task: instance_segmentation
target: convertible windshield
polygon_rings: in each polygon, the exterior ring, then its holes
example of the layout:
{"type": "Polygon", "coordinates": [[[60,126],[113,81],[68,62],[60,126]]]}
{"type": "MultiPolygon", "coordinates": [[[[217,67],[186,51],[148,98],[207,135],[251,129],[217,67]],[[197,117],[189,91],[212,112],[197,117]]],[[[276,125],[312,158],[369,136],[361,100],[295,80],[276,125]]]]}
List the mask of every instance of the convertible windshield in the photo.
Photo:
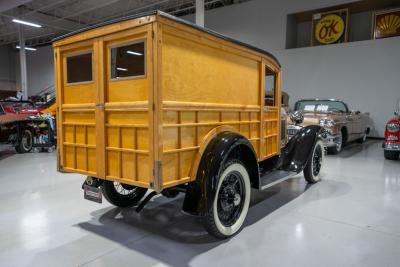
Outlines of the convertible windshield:
{"type": "Polygon", "coordinates": [[[340,101],[324,100],[302,100],[297,102],[295,106],[295,110],[298,110],[304,112],[347,112],[347,108],[345,104],[344,103],[340,101]]]}

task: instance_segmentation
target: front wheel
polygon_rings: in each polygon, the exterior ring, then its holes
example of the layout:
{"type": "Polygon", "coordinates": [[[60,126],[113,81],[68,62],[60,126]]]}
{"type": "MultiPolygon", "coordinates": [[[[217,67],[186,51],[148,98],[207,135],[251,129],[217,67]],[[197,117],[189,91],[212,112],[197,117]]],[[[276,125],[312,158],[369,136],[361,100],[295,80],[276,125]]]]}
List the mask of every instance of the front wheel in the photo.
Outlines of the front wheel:
{"type": "Polygon", "coordinates": [[[331,147],[328,148],[328,151],[332,154],[339,154],[342,149],[344,142],[343,135],[341,131],[337,134],[337,135],[335,139],[335,146],[331,147]]]}
{"type": "Polygon", "coordinates": [[[102,185],[102,191],[105,198],[112,204],[119,207],[131,207],[136,205],[143,197],[147,193],[147,189],[134,186],[117,182],[109,181],[104,181],[102,185]]]}
{"type": "Polygon", "coordinates": [[[323,165],[324,157],[324,147],[322,143],[322,141],[317,141],[317,142],[314,147],[311,157],[308,161],[303,171],[304,176],[306,181],[311,184],[318,182],[321,178],[321,170],[323,165]]]}
{"type": "Polygon", "coordinates": [[[205,220],[205,227],[210,234],[220,239],[228,238],[236,234],[241,230],[249,208],[251,187],[249,175],[243,163],[237,160],[229,160],[219,172],[219,178],[214,200],[211,207],[209,207],[205,220]]]}

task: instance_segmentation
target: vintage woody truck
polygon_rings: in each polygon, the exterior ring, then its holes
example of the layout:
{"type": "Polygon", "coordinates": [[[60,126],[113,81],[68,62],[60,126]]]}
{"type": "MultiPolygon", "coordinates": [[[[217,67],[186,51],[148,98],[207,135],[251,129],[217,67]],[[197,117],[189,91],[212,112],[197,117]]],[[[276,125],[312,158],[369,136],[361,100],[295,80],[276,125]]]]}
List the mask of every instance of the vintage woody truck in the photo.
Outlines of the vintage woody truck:
{"type": "Polygon", "coordinates": [[[88,176],[83,185],[85,198],[101,202],[102,195],[115,206],[126,207],[138,205],[138,211],[156,194],[172,197],[184,192],[183,212],[204,217],[205,227],[213,235],[219,238],[231,237],[241,229],[249,207],[251,188],[263,190],[302,171],[307,181],[313,184],[319,180],[324,153],[324,148],[319,140],[322,133],[320,126],[305,127],[283,148],[280,143],[280,94],[281,74],[279,62],[269,53],[159,11],[155,11],[108,22],[60,37],[53,42],[57,93],[58,157],[59,171],[78,173],[88,176]],[[269,96],[268,101],[264,99],[267,91],[269,96]]]}

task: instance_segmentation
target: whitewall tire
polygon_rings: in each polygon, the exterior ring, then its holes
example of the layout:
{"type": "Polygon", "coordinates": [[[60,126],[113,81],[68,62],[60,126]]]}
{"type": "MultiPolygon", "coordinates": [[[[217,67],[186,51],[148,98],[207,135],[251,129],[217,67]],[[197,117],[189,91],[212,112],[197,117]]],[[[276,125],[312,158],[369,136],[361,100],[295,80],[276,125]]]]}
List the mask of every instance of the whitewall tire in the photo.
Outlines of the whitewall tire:
{"type": "Polygon", "coordinates": [[[238,233],[242,227],[249,209],[251,189],[250,177],[243,163],[237,160],[229,160],[220,172],[218,183],[212,206],[208,210],[206,217],[206,228],[210,234],[221,239],[230,237],[238,233]]]}
{"type": "Polygon", "coordinates": [[[315,183],[320,181],[321,179],[321,170],[323,169],[323,165],[325,156],[325,149],[323,144],[321,140],[318,140],[313,148],[313,152],[310,159],[308,161],[303,171],[304,177],[308,183],[315,183]]]}

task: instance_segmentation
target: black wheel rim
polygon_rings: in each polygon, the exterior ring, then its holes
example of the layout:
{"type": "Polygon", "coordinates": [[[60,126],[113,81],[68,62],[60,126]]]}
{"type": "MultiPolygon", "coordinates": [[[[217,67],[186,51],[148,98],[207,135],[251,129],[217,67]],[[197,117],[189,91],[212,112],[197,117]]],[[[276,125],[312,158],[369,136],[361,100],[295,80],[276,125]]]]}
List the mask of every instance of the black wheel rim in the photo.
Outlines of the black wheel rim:
{"type": "Polygon", "coordinates": [[[320,145],[316,145],[318,146],[316,147],[313,155],[313,175],[316,176],[318,175],[321,169],[322,163],[322,150],[320,145]]]}
{"type": "Polygon", "coordinates": [[[117,193],[123,196],[132,197],[136,195],[137,193],[137,187],[121,183],[117,182],[113,182],[114,187],[117,193]]]}
{"type": "Polygon", "coordinates": [[[218,216],[220,221],[225,227],[229,227],[233,225],[237,221],[241,214],[243,209],[244,204],[245,194],[244,181],[242,176],[239,172],[235,171],[230,173],[226,176],[222,182],[220,189],[218,193],[217,204],[217,208],[218,216]]]}

